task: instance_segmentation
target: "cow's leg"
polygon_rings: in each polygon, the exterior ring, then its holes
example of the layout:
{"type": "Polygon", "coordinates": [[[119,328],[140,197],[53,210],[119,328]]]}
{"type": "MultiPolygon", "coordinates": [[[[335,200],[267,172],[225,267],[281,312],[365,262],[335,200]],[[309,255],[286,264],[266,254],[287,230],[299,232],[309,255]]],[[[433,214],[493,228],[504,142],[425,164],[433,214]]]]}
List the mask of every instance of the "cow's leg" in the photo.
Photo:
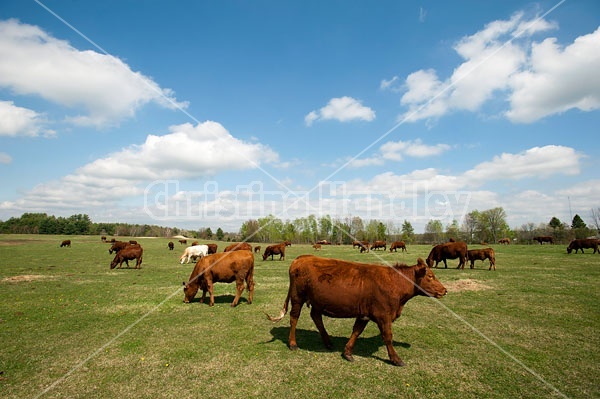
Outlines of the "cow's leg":
{"type": "Polygon", "coordinates": [[[389,358],[392,363],[397,366],[405,366],[405,364],[399,357],[393,346],[393,336],[392,331],[391,320],[376,320],[381,333],[382,337],[387,349],[389,358]]]}
{"type": "Polygon", "coordinates": [[[303,304],[304,303],[300,301],[296,302],[292,298],[292,305],[290,313],[290,331],[289,336],[288,345],[291,350],[295,350],[298,349],[296,338],[296,328],[303,304]]]}
{"type": "Polygon", "coordinates": [[[202,290],[203,293],[201,298],[200,299],[200,303],[204,303],[206,296],[207,290],[205,289],[202,290]]]}
{"type": "Polygon", "coordinates": [[[360,317],[357,318],[353,327],[353,331],[349,340],[346,345],[342,356],[349,361],[354,361],[352,354],[354,346],[358,337],[364,330],[370,319],[364,319],[360,317]]]}
{"type": "Polygon", "coordinates": [[[254,276],[250,275],[246,277],[246,283],[249,294],[248,300],[248,304],[250,304],[253,302],[254,288],[254,284],[253,277],[254,276]]]}
{"type": "Polygon", "coordinates": [[[236,278],[236,294],[234,299],[232,303],[231,302],[231,307],[236,307],[242,294],[244,289],[244,281],[242,278],[238,278],[237,280],[236,278]]]}
{"type": "Polygon", "coordinates": [[[333,347],[329,336],[325,329],[323,322],[322,317],[320,310],[318,310],[313,306],[311,310],[311,317],[319,331],[323,342],[326,348],[331,350],[333,347]]]}
{"type": "Polygon", "coordinates": [[[214,306],[214,295],[213,284],[212,280],[208,280],[207,278],[207,288],[210,296],[209,305],[210,306],[214,306]]]}
{"type": "Polygon", "coordinates": [[[443,260],[445,268],[447,269],[447,262],[445,257],[443,260]]]}

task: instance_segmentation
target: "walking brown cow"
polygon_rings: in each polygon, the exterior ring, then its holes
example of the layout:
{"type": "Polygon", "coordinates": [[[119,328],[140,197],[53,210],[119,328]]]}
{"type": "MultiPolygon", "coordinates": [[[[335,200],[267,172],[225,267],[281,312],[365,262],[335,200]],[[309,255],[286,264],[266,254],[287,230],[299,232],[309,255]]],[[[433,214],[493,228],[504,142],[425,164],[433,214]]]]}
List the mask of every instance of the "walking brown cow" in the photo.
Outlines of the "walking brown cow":
{"type": "Polygon", "coordinates": [[[400,248],[401,250],[401,252],[407,252],[406,245],[404,241],[396,241],[392,243],[390,247],[390,252],[395,251],[393,252],[397,252],[397,249],[400,248]]]}
{"type": "Polygon", "coordinates": [[[464,242],[449,242],[437,245],[430,251],[426,261],[429,267],[433,267],[434,260],[436,269],[440,261],[444,261],[445,268],[447,268],[447,259],[455,259],[459,258],[459,263],[456,269],[464,269],[467,257],[467,244],[464,242]]]}
{"type": "Polygon", "coordinates": [[[470,262],[470,268],[473,269],[474,267],[474,261],[479,260],[484,261],[485,259],[489,259],[490,265],[489,270],[496,270],[495,261],[495,251],[491,248],[485,248],[483,249],[476,249],[467,251],[467,258],[470,262]]]}
{"type": "Polygon", "coordinates": [[[209,306],[214,306],[214,298],[213,287],[214,283],[220,282],[227,283],[236,282],[236,294],[230,306],[234,307],[237,305],[244,289],[244,281],[249,292],[248,303],[251,304],[253,300],[254,288],[253,271],[254,273],[254,257],[251,252],[243,251],[228,251],[230,252],[219,253],[206,256],[200,259],[196,264],[187,283],[183,282],[184,294],[184,302],[189,304],[201,288],[203,292],[200,303],[204,302],[206,296],[206,292],[209,292],[210,298],[209,306]]]}
{"type": "Polygon", "coordinates": [[[387,349],[389,358],[394,365],[401,366],[405,365],[393,348],[392,323],[400,316],[405,304],[414,296],[423,295],[439,298],[445,295],[447,291],[420,257],[416,266],[399,265],[392,267],[318,257],[311,255],[303,255],[296,258],[289,267],[290,280],[288,293],[279,316],[275,317],[267,316],[271,321],[280,321],[288,311],[288,305],[291,301],[289,344],[290,349],[297,349],[296,328],[303,304],[308,303],[311,309],[310,315],[320,333],[323,342],[328,349],[332,349],[332,343],[323,323],[322,316],[337,318],[356,318],[351,336],[344,349],[343,358],[353,362],[353,349],[358,337],[363,331],[370,320],[374,321],[378,326],[387,349]]]}

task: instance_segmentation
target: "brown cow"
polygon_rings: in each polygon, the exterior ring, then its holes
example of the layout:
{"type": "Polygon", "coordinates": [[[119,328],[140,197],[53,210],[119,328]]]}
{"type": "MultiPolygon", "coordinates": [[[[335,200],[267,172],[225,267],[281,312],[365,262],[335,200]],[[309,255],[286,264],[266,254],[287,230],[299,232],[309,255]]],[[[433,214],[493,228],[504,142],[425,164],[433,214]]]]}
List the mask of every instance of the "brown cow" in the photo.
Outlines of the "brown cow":
{"type": "Polygon", "coordinates": [[[214,306],[214,301],[213,284],[219,282],[227,283],[236,282],[236,294],[231,306],[235,307],[238,303],[244,289],[244,281],[249,292],[248,303],[251,304],[253,300],[254,288],[253,271],[254,273],[254,257],[251,252],[241,251],[229,251],[229,252],[214,254],[203,257],[196,264],[191,274],[188,282],[183,282],[184,290],[184,303],[190,303],[200,288],[203,292],[200,303],[204,302],[208,290],[210,297],[209,306],[214,306]]]}
{"type": "Polygon", "coordinates": [[[322,246],[322,244],[318,243],[314,243],[316,244],[312,244],[314,245],[312,246],[315,251],[317,250],[321,250],[322,246]]]}
{"type": "Polygon", "coordinates": [[[283,243],[286,245],[284,246],[290,246],[292,245],[291,241],[287,240],[286,239],[283,243]]]}
{"type": "Polygon", "coordinates": [[[549,236],[536,236],[538,237],[534,237],[532,240],[538,241],[540,245],[543,245],[544,242],[547,242],[551,244],[555,244],[554,243],[553,237],[549,236]]]}
{"type": "Polygon", "coordinates": [[[400,316],[405,304],[414,296],[423,295],[439,298],[445,295],[447,291],[420,257],[415,266],[398,265],[391,267],[318,257],[311,255],[302,255],[295,259],[290,266],[289,271],[290,280],[288,293],[279,316],[275,317],[267,316],[271,321],[280,321],[285,315],[291,301],[289,343],[290,349],[297,349],[296,334],[296,326],[304,303],[310,304],[312,318],[320,333],[323,342],[328,349],[332,349],[332,343],[323,323],[322,316],[338,318],[356,318],[351,336],[344,349],[343,358],[353,362],[352,352],[357,339],[371,319],[378,325],[390,359],[394,365],[403,366],[404,362],[400,359],[393,346],[392,323],[400,316]]]}
{"type": "Polygon", "coordinates": [[[106,236],[101,236],[101,240],[102,242],[106,242],[107,238],[106,236]]]}
{"type": "Polygon", "coordinates": [[[360,253],[366,252],[364,251],[369,252],[370,245],[369,241],[362,241],[359,243],[360,253]]]}
{"type": "Polygon", "coordinates": [[[362,242],[355,240],[354,240],[352,244],[353,246],[353,248],[359,247],[360,249],[361,243],[362,242]]]}
{"type": "Polygon", "coordinates": [[[260,253],[261,247],[262,246],[255,246],[254,249],[254,253],[260,253]]]}
{"type": "Polygon", "coordinates": [[[174,244],[172,241],[168,243],[168,248],[169,250],[173,250],[174,248],[174,244]]]}
{"type": "Polygon", "coordinates": [[[216,244],[206,244],[208,248],[208,253],[206,254],[212,254],[217,253],[218,245],[216,244]]]}
{"type": "Polygon", "coordinates": [[[286,246],[285,242],[282,243],[268,246],[265,250],[262,256],[263,257],[263,261],[267,259],[269,255],[270,257],[271,255],[271,260],[273,260],[273,256],[276,255],[280,255],[280,260],[284,260],[285,258],[285,250],[286,246]]]}
{"type": "Polygon", "coordinates": [[[400,248],[401,250],[401,252],[407,252],[406,245],[404,241],[396,241],[392,243],[390,247],[390,252],[395,251],[393,252],[397,252],[397,249],[400,248]]]}
{"type": "Polygon", "coordinates": [[[109,254],[111,254],[114,252],[118,253],[121,250],[131,245],[127,242],[121,241],[115,241],[108,250],[109,254]]]}
{"type": "Polygon", "coordinates": [[[483,261],[489,258],[490,266],[488,270],[492,270],[492,266],[494,271],[496,270],[495,261],[495,251],[491,248],[485,248],[483,249],[476,249],[467,251],[467,258],[470,262],[470,268],[474,270],[474,261],[479,260],[483,261]]]}
{"type": "Polygon", "coordinates": [[[187,244],[187,240],[185,239],[180,239],[179,242],[181,245],[187,244]]]}
{"type": "Polygon", "coordinates": [[[598,240],[594,238],[590,239],[578,239],[572,240],[567,248],[567,253],[570,254],[574,248],[576,254],[580,249],[583,254],[584,252],[584,248],[594,249],[593,253],[600,252],[598,248],[599,244],[598,240]]]}
{"type": "Polygon", "coordinates": [[[497,243],[505,245],[510,245],[511,241],[510,238],[503,238],[497,241],[499,242],[497,243]]]}
{"type": "Polygon", "coordinates": [[[387,246],[386,241],[380,240],[375,240],[371,246],[371,250],[375,250],[381,248],[385,251],[387,250],[387,246]]]}
{"type": "Polygon", "coordinates": [[[454,259],[459,258],[459,263],[456,269],[464,269],[467,257],[467,244],[464,242],[448,242],[434,246],[430,252],[426,260],[428,266],[433,267],[434,260],[436,269],[440,261],[444,261],[445,268],[447,268],[447,259],[454,259]]]}
{"type": "Polygon", "coordinates": [[[252,246],[246,242],[243,242],[239,243],[231,244],[224,249],[224,252],[236,251],[241,250],[245,250],[252,251],[252,246]]]}
{"type": "Polygon", "coordinates": [[[124,261],[129,269],[128,260],[136,259],[136,263],[135,268],[140,270],[142,262],[143,250],[141,246],[137,245],[129,245],[129,246],[118,251],[110,265],[110,269],[114,269],[119,262],[119,268],[123,267],[121,266],[124,261]]]}
{"type": "Polygon", "coordinates": [[[192,246],[200,245],[199,244],[199,242],[197,241],[193,241],[191,245],[192,246]]]}
{"type": "Polygon", "coordinates": [[[139,243],[135,240],[129,240],[129,244],[136,245],[139,243]]]}
{"type": "Polygon", "coordinates": [[[63,240],[60,245],[60,247],[71,247],[71,240],[63,240]]]}

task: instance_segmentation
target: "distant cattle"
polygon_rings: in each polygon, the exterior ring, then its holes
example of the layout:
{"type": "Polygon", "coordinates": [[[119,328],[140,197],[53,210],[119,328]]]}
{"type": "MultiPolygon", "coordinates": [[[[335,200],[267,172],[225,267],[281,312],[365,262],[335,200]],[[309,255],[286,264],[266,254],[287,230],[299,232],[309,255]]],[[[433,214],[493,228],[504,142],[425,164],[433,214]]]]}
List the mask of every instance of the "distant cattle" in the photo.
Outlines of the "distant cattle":
{"type": "Polygon", "coordinates": [[[360,247],[360,253],[367,252],[369,252],[370,246],[370,245],[369,241],[361,241],[360,244],[359,249],[360,247]]]}
{"type": "Polygon", "coordinates": [[[187,283],[183,282],[184,290],[184,303],[190,303],[197,293],[200,288],[203,292],[200,303],[204,302],[206,296],[206,292],[209,292],[210,298],[209,306],[214,306],[213,284],[218,282],[229,283],[236,281],[236,294],[231,305],[233,307],[237,305],[244,289],[244,281],[249,292],[248,303],[251,304],[253,300],[254,288],[254,282],[253,278],[254,268],[254,257],[251,252],[241,251],[229,251],[229,252],[214,254],[204,257],[197,262],[193,270],[187,283]]]}
{"type": "Polygon", "coordinates": [[[180,239],[178,242],[182,245],[187,244],[187,240],[185,239],[180,239]]]}
{"type": "Polygon", "coordinates": [[[206,244],[208,247],[208,254],[212,254],[217,253],[218,245],[216,244],[206,244]]]}
{"type": "Polygon", "coordinates": [[[567,248],[567,253],[571,253],[574,249],[576,254],[580,249],[583,254],[584,252],[584,248],[589,249],[594,249],[593,253],[600,252],[598,248],[599,244],[599,240],[594,238],[590,239],[578,239],[572,240],[567,248]]]}
{"type": "Polygon", "coordinates": [[[273,260],[273,256],[276,255],[280,255],[280,259],[278,260],[284,260],[285,258],[285,252],[286,246],[285,242],[282,243],[268,246],[265,250],[262,256],[264,261],[265,260],[270,256],[271,256],[271,260],[273,260]]]}
{"type": "Polygon", "coordinates": [[[135,240],[129,240],[129,244],[136,245],[139,243],[135,240]]]}
{"type": "Polygon", "coordinates": [[[426,261],[429,267],[433,267],[435,261],[435,267],[437,268],[439,262],[443,261],[446,269],[447,267],[446,259],[459,259],[459,263],[457,269],[464,268],[467,257],[467,244],[464,242],[450,242],[437,245],[430,251],[426,261]]]}
{"type": "Polygon", "coordinates": [[[483,249],[476,249],[467,251],[467,258],[470,262],[470,268],[473,269],[474,267],[474,261],[479,260],[484,261],[485,259],[489,259],[490,265],[489,270],[496,270],[495,259],[495,251],[491,248],[485,248],[483,249]]]}
{"type": "Polygon", "coordinates": [[[314,250],[321,250],[322,246],[322,244],[318,243],[314,243],[316,244],[312,244],[314,245],[312,246],[314,250]]]}
{"type": "Polygon", "coordinates": [[[503,238],[497,241],[499,242],[497,243],[505,245],[510,245],[511,241],[510,238],[503,238]]]}
{"type": "Polygon", "coordinates": [[[292,245],[291,241],[287,240],[283,242],[285,245],[286,246],[290,246],[292,245]]]}
{"type": "Polygon", "coordinates": [[[371,250],[374,250],[382,248],[385,252],[387,250],[387,246],[386,241],[380,240],[375,240],[371,246],[371,250]]]}
{"type": "Polygon", "coordinates": [[[118,251],[110,265],[110,269],[114,269],[118,263],[120,269],[124,261],[129,268],[128,260],[136,259],[136,264],[134,268],[139,269],[141,268],[142,261],[143,251],[142,247],[138,245],[131,245],[118,251]]]}
{"type": "Polygon", "coordinates": [[[228,246],[224,249],[224,252],[236,251],[241,250],[245,250],[252,251],[252,247],[249,243],[245,242],[240,242],[242,243],[238,243],[232,244],[228,246]]]}
{"type": "Polygon", "coordinates": [[[256,246],[254,248],[254,253],[260,253],[261,247],[260,245],[256,246]]]}
{"type": "Polygon", "coordinates": [[[554,244],[554,241],[552,236],[538,236],[531,239],[537,241],[541,245],[543,245],[544,242],[546,242],[550,244],[554,244]]]}
{"type": "Polygon", "coordinates": [[[186,248],[183,253],[180,257],[180,263],[183,264],[200,257],[206,256],[208,253],[208,245],[197,245],[195,246],[191,246],[186,248]]]}
{"type": "Polygon", "coordinates": [[[359,247],[360,249],[361,243],[361,242],[356,240],[355,239],[352,243],[353,248],[359,247]]]}
{"type": "Polygon", "coordinates": [[[326,245],[331,245],[331,243],[326,240],[320,240],[315,243],[315,244],[326,245]]]}
{"type": "Polygon", "coordinates": [[[400,250],[401,248],[401,252],[407,252],[406,245],[404,241],[394,241],[390,246],[390,252],[395,251],[393,252],[397,252],[398,247],[400,250]]]}
{"type": "Polygon", "coordinates": [[[350,361],[354,361],[352,353],[355,343],[370,320],[378,325],[391,362],[397,366],[405,365],[396,352],[393,346],[392,323],[400,316],[404,306],[412,297],[419,295],[429,296],[437,298],[444,296],[447,290],[420,258],[415,266],[398,265],[391,267],[318,257],[311,255],[301,255],[293,261],[289,269],[289,289],[281,311],[278,317],[267,316],[272,322],[280,321],[288,311],[288,305],[291,301],[289,342],[289,349],[297,349],[296,334],[296,327],[303,305],[310,304],[310,315],[319,331],[325,347],[332,350],[333,345],[323,323],[322,316],[337,318],[355,318],[352,334],[344,349],[343,357],[350,361]]]}
{"type": "Polygon", "coordinates": [[[101,240],[102,242],[106,242],[107,238],[106,236],[101,236],[101,240]]]}
{"type": "Polygon", "coordinates": [[[60,245],[60,247],[71,247],[71,240],[63,240],[60,245]]]}
{"type": "Polygon", "coordinates": [[[199,242],[197,241],[193,241],[191,245],[191,246],[195,246],[199,244],[199,242]]]}
{"type": "Polygon", "coordinates": [[[174,244],[172,241],[168,243],[168,248],[169,250],[173,250],[174,248],[174,244]]]}

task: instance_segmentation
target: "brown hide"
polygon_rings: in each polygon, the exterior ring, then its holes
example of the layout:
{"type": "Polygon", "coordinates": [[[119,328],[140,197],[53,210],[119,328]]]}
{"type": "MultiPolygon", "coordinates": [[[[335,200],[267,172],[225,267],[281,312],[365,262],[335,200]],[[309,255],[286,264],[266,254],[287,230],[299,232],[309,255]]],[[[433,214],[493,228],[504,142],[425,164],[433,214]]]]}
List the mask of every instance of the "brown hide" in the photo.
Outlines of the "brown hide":
{"type": "Polygon", "coordinates": [[[555,244],[554,243],[553,237],[549,236],[536,236],[538,237],[534,237],[532,240],[538,241],[541,245],[545,242],[547,242],[551,244],[555,244]]]}
{"type": "Polygon", "coordinates": [[[593,238],[591,239],[578,239],[572,240],[567,248],[567,253],[571,253],[574,249],[577,254],[580,249],[583,254],[585,249],[583,248],[594,249],[593,253],[600,252],[598,248],[599,243],[598,239],[593,238]]]}
{"type": "Polygon", "coordinates": [[[280,260],[284,260],[285,258],[285,250],[286,246],[285,241],[284,243],[268,246],[263,254],[263,260],[265,260],[270,256],[271,256],[271,260],[273,260],[273,256],[276,255],[280,255],[280,260]]]}
{"type": "Polygon", "coordinates": [[[503,238],[499,240],[498,239],[498,243],[505,245],[510,245],[511,241],[510,238],[503,238]]]}
{"type": "Polygon", "coordinates": [[[290,281],[288,294],[279,317],[267,317],[273,321],[280,321],[288,311],[288,302],[291,302],[289,345],[290,349],[297,349],[296,326],[304,303],[310,304],[311,316],[320,333],[325,346],[331,349],[332,344],[323,324],[322,316],[341,318],[356,318],[352,334],[342,354],[348,360],[353,361],[352,352],[357,339],[371,319],[378,325],[392,363],[400,366],[404,364],[393,348],[391,323],[399,317],[406,302],[416,295],[429,295],[437,298],[446,294],[446,289],[436,278],[433,273],[419,257],[417,265],[389,267],[306,255],[301,255],[290,264],[289,275],[290,281]]]}
{"type": "Polygon", "coordinates": [[[244,289],[244,281],[249,292],[248,303],[251,304],[253,300],[254,288],[253,274],[254,270],[254,257],[252,253],[248,251],[229,251],[227,252],[214,254],[203,257],[196,264],[187,283],[184,282],[184,302],[189,304],[201,288],[203,292],[200,303],[204,302],[208,290],[210,297],[209,306],[214,306],[214,298],[213,287],[214,283],[220,282],[227,283],[236,282],[236,294],[231,306],[233,307],[237,305],[244,289]]]}
{"type": "Polygon", "coordinates": [[[371,246],[371,250],[375,250],[381,248],[383,248],[384,252],[387,248],[386,241],[378,240],[376,242],[375,240],[371,246]]]}
{"type": "Polygon", "coordinates": [[[429,267],[433,267],[434,261],[436,269],[439,262],[443,261],[446,269],[447,267],[446,259],[459,259],[459,263],[457,269],[464,268],[467,257],[467,244],[464,242],[450,242],[437,245],[430,251],[426,261],[429,267]]]}
{"type": "Polygon", "coordinates": [[[173,250],[174,248],[174,244],[173,242],[169,242],[168,245],[169,250],[173,250]]]}
{"type": "Polygon", "coordinates": [[[491,248],[485,248],[483,249],[476,249],[467,251],[467,258],[470,262],[470,268],[473,269],[474,267],[474,261],[479,260],[484,261],[485,259],[489,259],[490,265],[489,270],[496,270],[495,261],[495,251],[491,248]]]}
{"type": "Polygon", "coordinates": [[[392,243],[390,247],[390,252],[395,251],[393,252],[397,252],[398,247],[400,250],[401,248],[401,252],[407,252],[406,246],[404,241],[396,241],[392,243]]]}
{"type": "Polygon", "coordinates": [[[71,247],[71,240],[63,240],[60,245],[60,247],[71,247]]]}
{"type": "Polygon", "coordinates": [[[118,262],[120,268],[122,267],[122,263],[125,262],[128,268],[129,267],[128,260],[136,259],[136,263],[135,268],[140,270],[142,262],[143,250],[141,246],[137,245],[128,245],[128,246],[120,250],[116,253],[115,257],[111,263],[110,268],[111,269],[115,268],[118,262]]]}
{"type": "Polygon", "coordinates": [[[217,253],[218,245],[216,244],[206,244],[208,248],[208,253],[206,254],[212,254],[217,253]]]}
{"type": "Polygon", "coordinates": [[[246,242],[243,242],[239,243],[231,244],[224,249],[224,252],[236,251],[241,250],[245,250],[252,251],[252,249],[251,245],[246,242]]]}
{"type": "Polygon", "coordinates": [[[131,245],[127,242],[121,241],[115,241],[108,250],[110,255],[111,254],[114,252],[118,253],[121,250],[131,245]]]}

